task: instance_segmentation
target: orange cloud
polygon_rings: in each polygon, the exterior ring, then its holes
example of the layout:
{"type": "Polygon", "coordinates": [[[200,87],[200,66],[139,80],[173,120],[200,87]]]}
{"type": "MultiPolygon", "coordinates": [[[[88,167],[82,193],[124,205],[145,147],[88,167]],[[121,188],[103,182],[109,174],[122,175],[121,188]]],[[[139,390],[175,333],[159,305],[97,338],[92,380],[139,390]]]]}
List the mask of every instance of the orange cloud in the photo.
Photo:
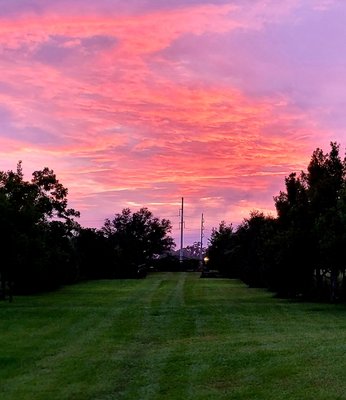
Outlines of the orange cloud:
{"type": "Polygon", "coordinates": [[[91,15],[68,17],[52,13],[0,21],[0,83],[5,81],[8,87],[0,92],[0,103],[9,115],[9,121],[0,134],[1,158],[14,169],[16,160],[23,159],[25,170],[39,169],[46,165],[56,170],[62,182],[69,187],[72,204],[86,213],[85,221],[98,221],[127,205],[136,207],[147,205],[165,216],[175,213],[181,196],[186,196],[196,225],[200,211],[208,207],[216,220],[231,218],[239,222],[250,208],[272,209],[272,197],[283,184],[283,177],[293,170],[304,168],[311,150],[311,136],[322,135],[308,113],[295,106],[281,93],[274,93],[269,96],[250,96],[228,82],[203,80],[187,62],[167,60],[160,52],[185,35],[201,36],[225,34],[240,29],[261,29],[265,21],[281,19],[297,6],[298,1],[290,1],[283,7],[272,1],[269,8],[258,2],[251,9],[233,5],[199,6],[149,13],[137,16],[91,15]],[[94,50],[82,41],[88,38],[96,38],[101,44],[94,50]],[[156,62],[168,69],[166,74],[153,67],[156,62]],[[114,39],[103,46],[102,41],[109,37],[114,39]],[[62,59],[56,59],[55,51],[61,51],[62,59]]]}

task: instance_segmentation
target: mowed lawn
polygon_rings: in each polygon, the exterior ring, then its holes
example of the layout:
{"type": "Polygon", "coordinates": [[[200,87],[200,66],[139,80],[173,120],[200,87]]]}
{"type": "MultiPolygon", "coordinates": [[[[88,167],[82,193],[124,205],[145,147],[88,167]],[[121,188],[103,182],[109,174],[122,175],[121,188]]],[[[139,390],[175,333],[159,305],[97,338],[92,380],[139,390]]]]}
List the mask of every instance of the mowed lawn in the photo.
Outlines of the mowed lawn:
{"type": "Polygon", "coordinates": [[[341,306],[291,302],[274,298],[266,291],[248,288],[238,281],[222,279],[200,279],[196,273],[155,273],[142,280],[122,280],[89,282],[67,287],[53,293],[15,298],[14,304],[0,302],[0,400],[65,400],[114,400],[128,399],[141,400],[198,399],[213,400],[222,399],[267,400],[274,399],[311,400],[346,399],[346,307],[341,306]]]}

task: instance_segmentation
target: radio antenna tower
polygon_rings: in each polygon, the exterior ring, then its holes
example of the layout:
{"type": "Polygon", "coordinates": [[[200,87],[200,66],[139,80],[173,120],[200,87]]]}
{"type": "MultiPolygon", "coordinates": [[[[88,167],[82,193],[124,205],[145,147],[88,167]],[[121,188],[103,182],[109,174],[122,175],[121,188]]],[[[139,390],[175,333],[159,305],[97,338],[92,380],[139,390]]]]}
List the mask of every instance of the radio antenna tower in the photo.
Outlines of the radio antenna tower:
{"type": "Polygon", "coordinates": [[[181,219],[180,221],[181,235],[180,248],[179,259],[181,264],[183,261],[183,253],[184,235],[184,199],[182,196],[182,201],[181,205],[180,214],[181,219]]]}
{"type": "Polygon", "coordinates": [[[200,255],[199,253],[200,259],[200,268],[204,267],[203,266],[203,247],[204,229],[204,222],[205,222],[203,213],[202,212],[201,219],[201,224],[200,241],[200,255]]]}

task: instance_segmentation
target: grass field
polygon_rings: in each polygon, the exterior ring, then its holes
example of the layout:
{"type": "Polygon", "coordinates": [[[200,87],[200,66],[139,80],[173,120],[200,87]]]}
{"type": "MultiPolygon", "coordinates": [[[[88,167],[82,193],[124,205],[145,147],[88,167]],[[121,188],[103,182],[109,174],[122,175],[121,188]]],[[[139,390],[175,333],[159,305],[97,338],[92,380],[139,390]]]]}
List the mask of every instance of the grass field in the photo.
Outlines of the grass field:
{"type": "Polygon", "coordinates": [[[346,306],[296,303],[275,299],[265,291],[247,288],[236,280],[199,279],[195,273],[156,273],[143,280],[123,280],[90,282],[67,287],[54,293],[16,298],[14,304],[0,303],[0,400],[65,400],[106,400],[115,399],[186,400],[250,399],[262,400],[278,399],[311,400],[346,399],[346,306]]]}

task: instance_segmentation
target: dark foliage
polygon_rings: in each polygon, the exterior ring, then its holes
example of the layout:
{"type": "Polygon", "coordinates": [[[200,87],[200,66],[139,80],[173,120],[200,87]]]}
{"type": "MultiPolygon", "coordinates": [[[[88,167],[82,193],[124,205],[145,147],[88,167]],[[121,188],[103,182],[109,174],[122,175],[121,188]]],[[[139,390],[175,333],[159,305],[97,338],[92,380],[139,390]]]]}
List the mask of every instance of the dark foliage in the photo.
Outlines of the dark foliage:
{"type": "Polygon", "coordinates": [[[153,260],[152,261],[150,266],[155,270],[158,271],[172,272],[185,271],[187,266],[183,263],[181,263],[178,256],[169,254],[167,254],[163,256],[153,260]]]}
{"type": "Polygon", "coordinates": [[[222,222],[219,229],[213,231],[208,252],[211,264],[217,266],[224,275],[232,277],[239,277],[251,286],[267,287],[281,296],[294,298],[327,299],[334,301],[345,298],[346,250],[346,161],[340,157],[338,144],[332,142],[330,152],[325,154],[321,149],[315,149],[306,172],[290,174],[285,180],[285,190],[280,192],[274,199],[277,212],[277,218],[268,217],[254,211],[236,230],[222,222]]]}
{"type": "Polygon", "coordinates": [[[28,182],[24,180],[21,163],[19,161],[16,171],[0,172],[0,230],[2,250],[2,260],[0,268],[1,296],[5,296],[7,292],[24,293],[28,293],[55,288],[61,284],[73,281],[77,275],[74,250],[72,240],[78,226],[73,218],[80,216],[77,211],[67,208],[67,190],[58,180],[52,170],[45,168],[41,171],[34,172],[32,180],[28,182]]]}
{"type": "Polygon", "coordinates": [[[160,255],[169,252],[174,245],[174,241],[168,234],[171,230],[171,224],[169,220],[156,218],[147,208],[141,208],[138,212],[132,213],[130,209],[126,208],[120,214],[116,214],[112,220],[106,219],[102,231],[113,253],[113,263],[114,267],[113,274],[114,277],[134,277],[143,276],[145,269],[149,267],[154,259],[160,255]]]}
{"type": "Polygon", "coordinates": [[[79,275],[81,279],[108,279],[114,277],[114,253],[109,241],[106,238],[101,230],[89,228],[81,228],[74,241],[76,251],[78,258],[79,275]]]}
{"type": "Polygon", "coordinates": [[[144,277],[151,261],[159,255],[170,250],[174,244],[173,239],[168,234],[172,228],[169,220],[155,218],[146,207],[133,214],[126,208],[121,214],[116,214],[113,220],[106,220],[104,227],[100,230],[80,227],[74,218],[79,217],[79,212],[69,208],[67,200],[68,190],[59,181],[53,171],[47,168],[33,173],[31,181],[24,180],[21,162],[19,162],[16,171],[0,172],[0,240],[2,254],[0,268],[0,298],[12,298],[13,294],[30,293],[55,289],[61,285],[84,279],[117,278],[122,277],[144,277]]]}
{"type": "Polygon", "coordinates": [[[227,225],[223,220],[220,224],[218,229],[213,228],[210,240],[210,245],[208,248],[207,252],[209,259],[208,267],[211,269],[217,269],[225,276],[232,278],[239,278],[239,264],[233,261],[232,260],[238,250],[238,246],[236,242],[236,237],[234,234],[232,225],[227,225]]]}

